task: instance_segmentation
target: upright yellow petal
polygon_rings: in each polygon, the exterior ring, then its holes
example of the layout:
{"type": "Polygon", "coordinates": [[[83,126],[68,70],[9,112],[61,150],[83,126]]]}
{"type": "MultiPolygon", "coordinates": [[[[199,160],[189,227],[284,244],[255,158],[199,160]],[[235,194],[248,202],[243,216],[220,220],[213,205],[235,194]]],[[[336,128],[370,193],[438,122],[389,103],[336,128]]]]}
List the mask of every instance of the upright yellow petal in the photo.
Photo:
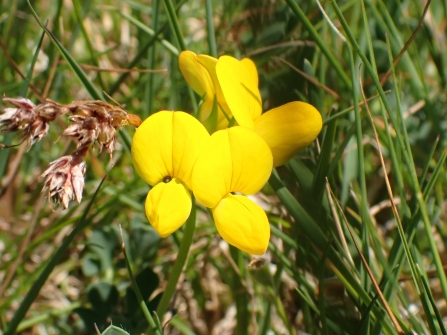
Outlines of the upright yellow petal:
{"type": "MultiPolygon", "coordinates": [[[[243,58],[240,62],[245,68],[249,77],[249,81],[253,87],[254,88],[258,88],[259,86],[258,72],[255,64],[251,59],[247,58],[243,58]]],[[[259,94],[259,99],[261,99],[260,95],[259,94]]]]}
{"type": "Polygon", "coordinates": [[[197,61],[197,55],[190,51],[182,51],[179,56],[179,68],[189,86],[200,96],[205,99],[200,108],[199,117],[202,122],[208,118],[212,110],[213,102],[215,93],[214,86],[212,79],[206,68],[197,61]]]}
{"type": "Polygon", "coordinates": [[[269,111],[261,115],[255,122],[255,130],[266,142],[272,151],[274,162],[274,167],[284,164],[300,150],[310,144],[318,135],[322,127],[322,119],[320,114],[312,105],[302,102],[291,102],[269,111]]]}
{"type": "Polygon", "coordinates": [[[267,216],[263,210],[256,204],[244,196],[229,194],[221,200],[216,207],[212,209],[214,220],[219,234],[230,244],[250,254],[260,255],[264,253],[267,249],[270,237],[270,228],[267,216]]]}
{"type": "Polygon", "coordinates": [[[192,204],[190,192],[187,187],[183,184],[181,180],[175,178],[165,183],[166,182],[161,182],[151,189],[146,199],[145,208],[148,219],[151,224],[161,237],[166,237],[178,229],[186,221],[190,214],[192,204]]]}
{"type": "Polygon", "coordinates": [[[247,59],[241,61],[229,56],[220,57],[216,66],[216,73],[225,99],[232,113],[239,125],[250,128],[254,128],[253,121],[262,113],[262,102],[258,86],[258,78],[256,69],[253,63],[247,59]]]}
{"type": "Polygon", "coordinates": [[[199,201],[207,207],[212,208],[229,192],[240,192],[246,194],[253,194],[259,191],[266,183],[271,173],[273,159],[270,150],[264,141],[253,130],[243,127],[234,127],[227,129],[218,131],[214,133],[204,147],[197,160],[193,173],[193,191],[199,201]]]}
{"type": "MultiPolygon", "coordinates": [[[[207,55],[201,54],[196,57],[197,61],[205,68],[206,68],[210,76],[213,83],[217,101],[221,109],[219,110],[220,112],[218,119],[218,123],[222,122],[222,120],[226,119],[222,112],[222,108],[229,118],[232,116],[231,112],[227,104],[225,99],[220,85],[216,73],[216,65],[218,61],[216,58],[207,55]]],[[[228,121],[227,124],[228,126],[228,121]]]]}
{"type": "Polygon", "coordinates": [[[200,122],[190,115],[184,112],[160,111],[147,118],[138,128],[134,136],[132,146],[132,159],[137,172],[148,184],[155,185],[162,181],[165,177],[180,178],[191,189],[191,174],[197,157],[202,147],[210,136],[200,122]]]}
{"type": "Polygon", "coordinates": [[[206,68],[201,65],[197,60],[197,56],[194,52],[188,51],[182,51],[179,56],[179,64],[180,70],[189,86],[199,95],[202,96],[205,94],[210,97],[210,101],[214,95],[214,87],[211,76],[209,74],[206,68]]]}

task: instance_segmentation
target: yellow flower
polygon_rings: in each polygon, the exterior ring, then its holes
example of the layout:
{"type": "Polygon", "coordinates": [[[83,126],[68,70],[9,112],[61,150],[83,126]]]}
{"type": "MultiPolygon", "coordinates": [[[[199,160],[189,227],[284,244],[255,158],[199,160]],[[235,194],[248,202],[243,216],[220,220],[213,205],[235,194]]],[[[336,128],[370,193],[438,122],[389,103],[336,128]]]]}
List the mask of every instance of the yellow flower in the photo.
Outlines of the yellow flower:
{"type": "Polygon", "coordinates": [[[145,205],[146,214],[150,223],[162,237],[166,237],[179,228],[189,217],[192,205],[190,192],[193,191],[198,201],[207,207],[211,208],[218,232],[229,243],[248,253],[263,254],[267,249],[270,236],[270,228],[266,214],[260,207],[244,196],[230,193],[254,194],[264,186],[271,173],[273,159],[269,147],[254,131],[243,127],[235,127],[219,131],[210,136],[202,124],[190,115],[180,112],[161,111],[147,118],[138,128],[134,136],[132,146],[132,158],[136,171],[145,181],[153,187],[148,194],[145,205]]]}
{"type": "MultiPolygon", "coordinates": [[[[272,151],[274,162],[274,167],[284,164],[300,150],[310,144],[318,135],[322,126],[321,114],[311,105],[303,102],[296,101],[280,106],[262,114],[262,103],[258,85],[258,76],[256,66],[250,59],[246,58],[240,61],[230,56],[222,56],[218,60],[208,56],[196,55],[188,50],[180,54],[180,67],[188,84],[199,94],[206,97],[216,95],[217,101],[227,113],[233,115],[239,125],[252,129],[258,133],[266,142],[272,151]],[[204,62],[192,61],[204,57],[208,60],[208,64],[213,63],[213,66],[203,66],[204,62]],[[205,78],[218,78],[207,81],[207,85],[202,84],[206,82],[205,78]],[[183,61],[187,58],[191,61],[183,61]]],[[[226,122],[218,124],[220,128],[226,122]]]]}
{"type": "Polygon", "coordinates": [[[270,236],[270,228],[266,214],[259,206],[244,196],[231,194],[232,192],[241,193],[249,195],[257,192],[266,184],[271,172],[273,159],[269,147],[254,131],[244,127],[233,127],[228,129],[217,131],[210,137],[197,159],[192,178],[193,191],[198,201],[211,209],[218,232],[228,243],[248,253],[260,255],[266,251],[270,236]]]}
{"type": "Polygon", "coordinates": [[[191,209],[191,197],[190,192],[192,185],[192,173],[195,162],[204,144],[209,138],[209,134],[200,122],[193,117],[183,112],[161,111],[150,116],[138,127],[133,139],[132,148],[132,159],[137,172],[149,185],[153,186],[148,195],[145,204],[145,210],[149,221],[160,236],[166,237],[179,228],[189,217],[191,209]]]}

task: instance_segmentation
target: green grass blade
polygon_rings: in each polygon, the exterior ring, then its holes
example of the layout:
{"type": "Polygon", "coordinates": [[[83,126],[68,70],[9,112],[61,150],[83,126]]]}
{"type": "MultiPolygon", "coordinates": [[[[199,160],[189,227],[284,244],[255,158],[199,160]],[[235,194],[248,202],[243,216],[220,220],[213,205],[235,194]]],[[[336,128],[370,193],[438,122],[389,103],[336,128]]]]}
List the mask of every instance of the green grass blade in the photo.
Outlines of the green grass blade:
{"type": "Polygon", "coordinates": [[[103,94],[95,87],[86,74],[83,70],[70,54],[63,46],[53,34],[44,25],[32,6],[29,0],[27,0],[28,5],[31,10],[34,17],[43,30],[46,32],[49,37],[55,44],[61,53],[61,54],[67,62],[92,98],[98,100],[104,100],[103,94]]]}
{"type": "Polygon", "coordinates": [[[336,71],[340,77],[342,82],[344,83],[346,87],[351,88],[352,84],[346,73],[341,66],[339,62],[333,54],[328,48],[327,44],[315,29],[314,25],[312,24],[296,2],[293,0],[285,0],[293,12],[301,21],[313,38],[321,50],[325,55],[336,71]]]}
{"type": "MultiPolygon", "coordinates": [[[[79,26],[81,30],[88,49],[90,54],[90,58],[92,62],[95,66],[99,67],[99,63],[95,55],[95,51],[88,35],[88,33],[84,25],[82,17],[82,13],[81,6],[79,2],[79,0],[72,0],[72,1],[74,8],[75,15],[79,26]]],[[[101,75],[101,72],[97,72],[98,80],[103,91],[105,88],[101,75]]]]}
{"type": "MultiPolygon", "coordinates": [[[[424,288],[436,317],[437,322],[438,320],[438,325],[443,335],[447,335],[447,331],[444,325],[444,322],[439,310],[436,302],[434,299],[428,282],[421,270],[421,269],[418,264],[417,268],[419,276],[424,288]]],[[[434,333],[434,335],[438,333],[437,329],[434,333]]],[[[431,321],[433,320],[429,320],[429,322],[431,321]]],[[[430,327],[433,328],[435,327],[430,327]]]]}
{"type": "Polygon", "coordinates": [[[217,58],[218,54],[215,36],[214,26],[213,13],[211,0],[205,0],[206,10],[206,17],[207,35],[207,39],[209,48],[209,52],[210,56],[217,58]]]}
{"type": "Polygon", "coordinates": [[[65,239],[61,245],[50,259],[36,281],[34,282],[9,323],[7,325],[4,335],[13,335],[31,305],[38,295],[42,287],[63,255],[64,255],[74,238],[87,226],[90,221],[85,219],[86,218],[103,183],[106,177],[104,177],[98,186],[92,198],[85,209],[81,218],[70,234],[65,239]]]}
{"type": "MultiPolygon", "coordinates": [[[[153,102],[155,94],[154,84],[155,82],[155,75],[149,72],[147,76],[146,93],[146,110],[143,111],[143,119],[150,115],[153,111],[153,102]]],[[[152,26],[154,31],[157,31],[159,23],[159,10],[160,0],[155,0],[153,4],[152,11],[152,21],[153,19],[152,26]]],[[[148,53],[148,60],[147,65],[148,69],[154,69],[156,65],[156,56],[157,58],[156,50],[157,52],[156,44],[154,44],[148,53]]]]}
{"type": "Polygon", "coordinates": [[[174,5],[173,4],[171,0],[164,0],[164,2],[168,15],[170,21],[174,30],[175,35],[181,50],[183,51],[186,50],[186,45],[184,41],[183,35],[181,31],[180,24],[178,20],[174,5]]]}
{"type": "Polygon", "coordinates": [[[118,12],[121,16],[140,29],[156,40],[159,41],[162,46],[174,56],[178,56],[179,54],[179,50],[167,40],[163,39],[159,36],[161,33],[163,29],[164,31],[165,26],[161,27],[163,28],[156,32],[144,24],[133,17],[123,12],[119,11],[118,12]]]}

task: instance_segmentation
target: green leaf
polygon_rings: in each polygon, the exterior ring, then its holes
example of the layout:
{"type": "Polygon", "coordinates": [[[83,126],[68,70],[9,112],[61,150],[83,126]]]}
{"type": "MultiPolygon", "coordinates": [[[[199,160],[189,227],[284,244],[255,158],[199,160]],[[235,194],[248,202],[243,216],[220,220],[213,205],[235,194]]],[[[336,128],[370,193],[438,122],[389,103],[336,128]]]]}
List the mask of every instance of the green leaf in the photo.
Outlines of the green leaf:
{"type": "Polygon", "coordinates": [[[102,318],[106,319],[111,313],[118,301],[119,295],[117,288],[113,285],[106,282],[97,282],[90,286],[87,293],[88,299],[92,306],[92,309],[102,318]]]}
{"type": "Polygon", "coordinates": [[[111,325],[105,330],[105,331],[100,334],[103,335],[128,335],[130,334],[126,331],[118,327],[111,325]]]}

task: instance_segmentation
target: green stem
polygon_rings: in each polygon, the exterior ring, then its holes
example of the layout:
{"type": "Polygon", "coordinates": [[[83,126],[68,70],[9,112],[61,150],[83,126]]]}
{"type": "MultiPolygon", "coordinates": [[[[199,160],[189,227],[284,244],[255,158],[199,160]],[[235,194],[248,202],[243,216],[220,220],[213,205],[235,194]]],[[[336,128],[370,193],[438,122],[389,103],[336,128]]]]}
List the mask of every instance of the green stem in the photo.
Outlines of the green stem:
{"type": "MultiPolygon", "coordinates": [[[[128,258],[123,236],[121,231],[122,247],[122,251],[125,258],[128,273],[132,283],[132,286],[136,295],[138,302],[153,332],[157,335],[161,335],[162,331],[159,326],[154,320],[148,309],[145,301],[142,296],[137,283],[133,274],[128,258]]],[[[119,229],[121,230],[121,225],[119,229]]]]}
{"type": "Polygon", "coordinates": [[[66,252],[69,246],[73,240],[90,222],[86,217],[91,208],[94,201],[104,181],[105,176],[101,181],[93,196],[78,223],[70,234],[66,238],[62,244],[56,252],[51,258],[40,275],[26,295],[7,327],[3,335],[11,335],[15,333],[17,328],[31,305],[36,298],[47,279],[61,258],[66,252]]]}
{"type": "MultiPolygon", "coordinates": [[[[169,20],[171,24],[171,28],[173,29],[177,39],[180,49],[183,51],[187,50],[185,42],[182,35],[179,22],[176,13],[175,8],[171,0],[164,0],[164,2],[166,9],[168,13],[169,20]]],[[[192,104],[193,110],[197,112],[197,103],[196,98],[192,89],[188,85],[188,92],[190,96],[192,104]]]]}
{"type": "Polygon", "coordinates": [[[187,221],[186,221],[183,238],[178,251],[178,255],[172,270],[170,274],[168,283],[162,297],[157,309],[157,313],[160,317],[162,319],[168,308],[171,300],[175,292],[178,280],[182,272],[187,259],[190,247],[192,243],[195,228],[196,214],[196,208],[194,196],[192,196],[192,204],[191,213],[187,221]]]}
{"type": "Polygon", "coordinates": [[[171,0],[164,0],[164,3],[168,12],[168,15],[174,29],[175,34],[177,38],[180,48],[182,51],[186,50],[186,45],[183,38],[180,27],[179,23],[175,10],[175,8],[171,0]]]}
{"type": "Polygon", "coordinates": [[[206,12],[207,34],[207,38],[209,47],[209,51],[211,56],[217,58],[217,50],[213,20],[213,16],[212,5],[211,0],[207,0],[205,1],[206,7],[206,12]]]}
{"type": "MultiPolygon", "coordinates": [[[[149,73],[147,78],[146,95],[146,108],[143,112],[144,119],[145,118],[152,113],[152,109],[154,93],[154,73],[149,73]]],[[[155,0],[153,4],[153,30],[156,31],[158,27],[159,15],[159,6],[160,0],[155,0]]],[[[154,44],[148,54],[148,69],[155,69],[156,51],[156,44],[154,44]]]]}

